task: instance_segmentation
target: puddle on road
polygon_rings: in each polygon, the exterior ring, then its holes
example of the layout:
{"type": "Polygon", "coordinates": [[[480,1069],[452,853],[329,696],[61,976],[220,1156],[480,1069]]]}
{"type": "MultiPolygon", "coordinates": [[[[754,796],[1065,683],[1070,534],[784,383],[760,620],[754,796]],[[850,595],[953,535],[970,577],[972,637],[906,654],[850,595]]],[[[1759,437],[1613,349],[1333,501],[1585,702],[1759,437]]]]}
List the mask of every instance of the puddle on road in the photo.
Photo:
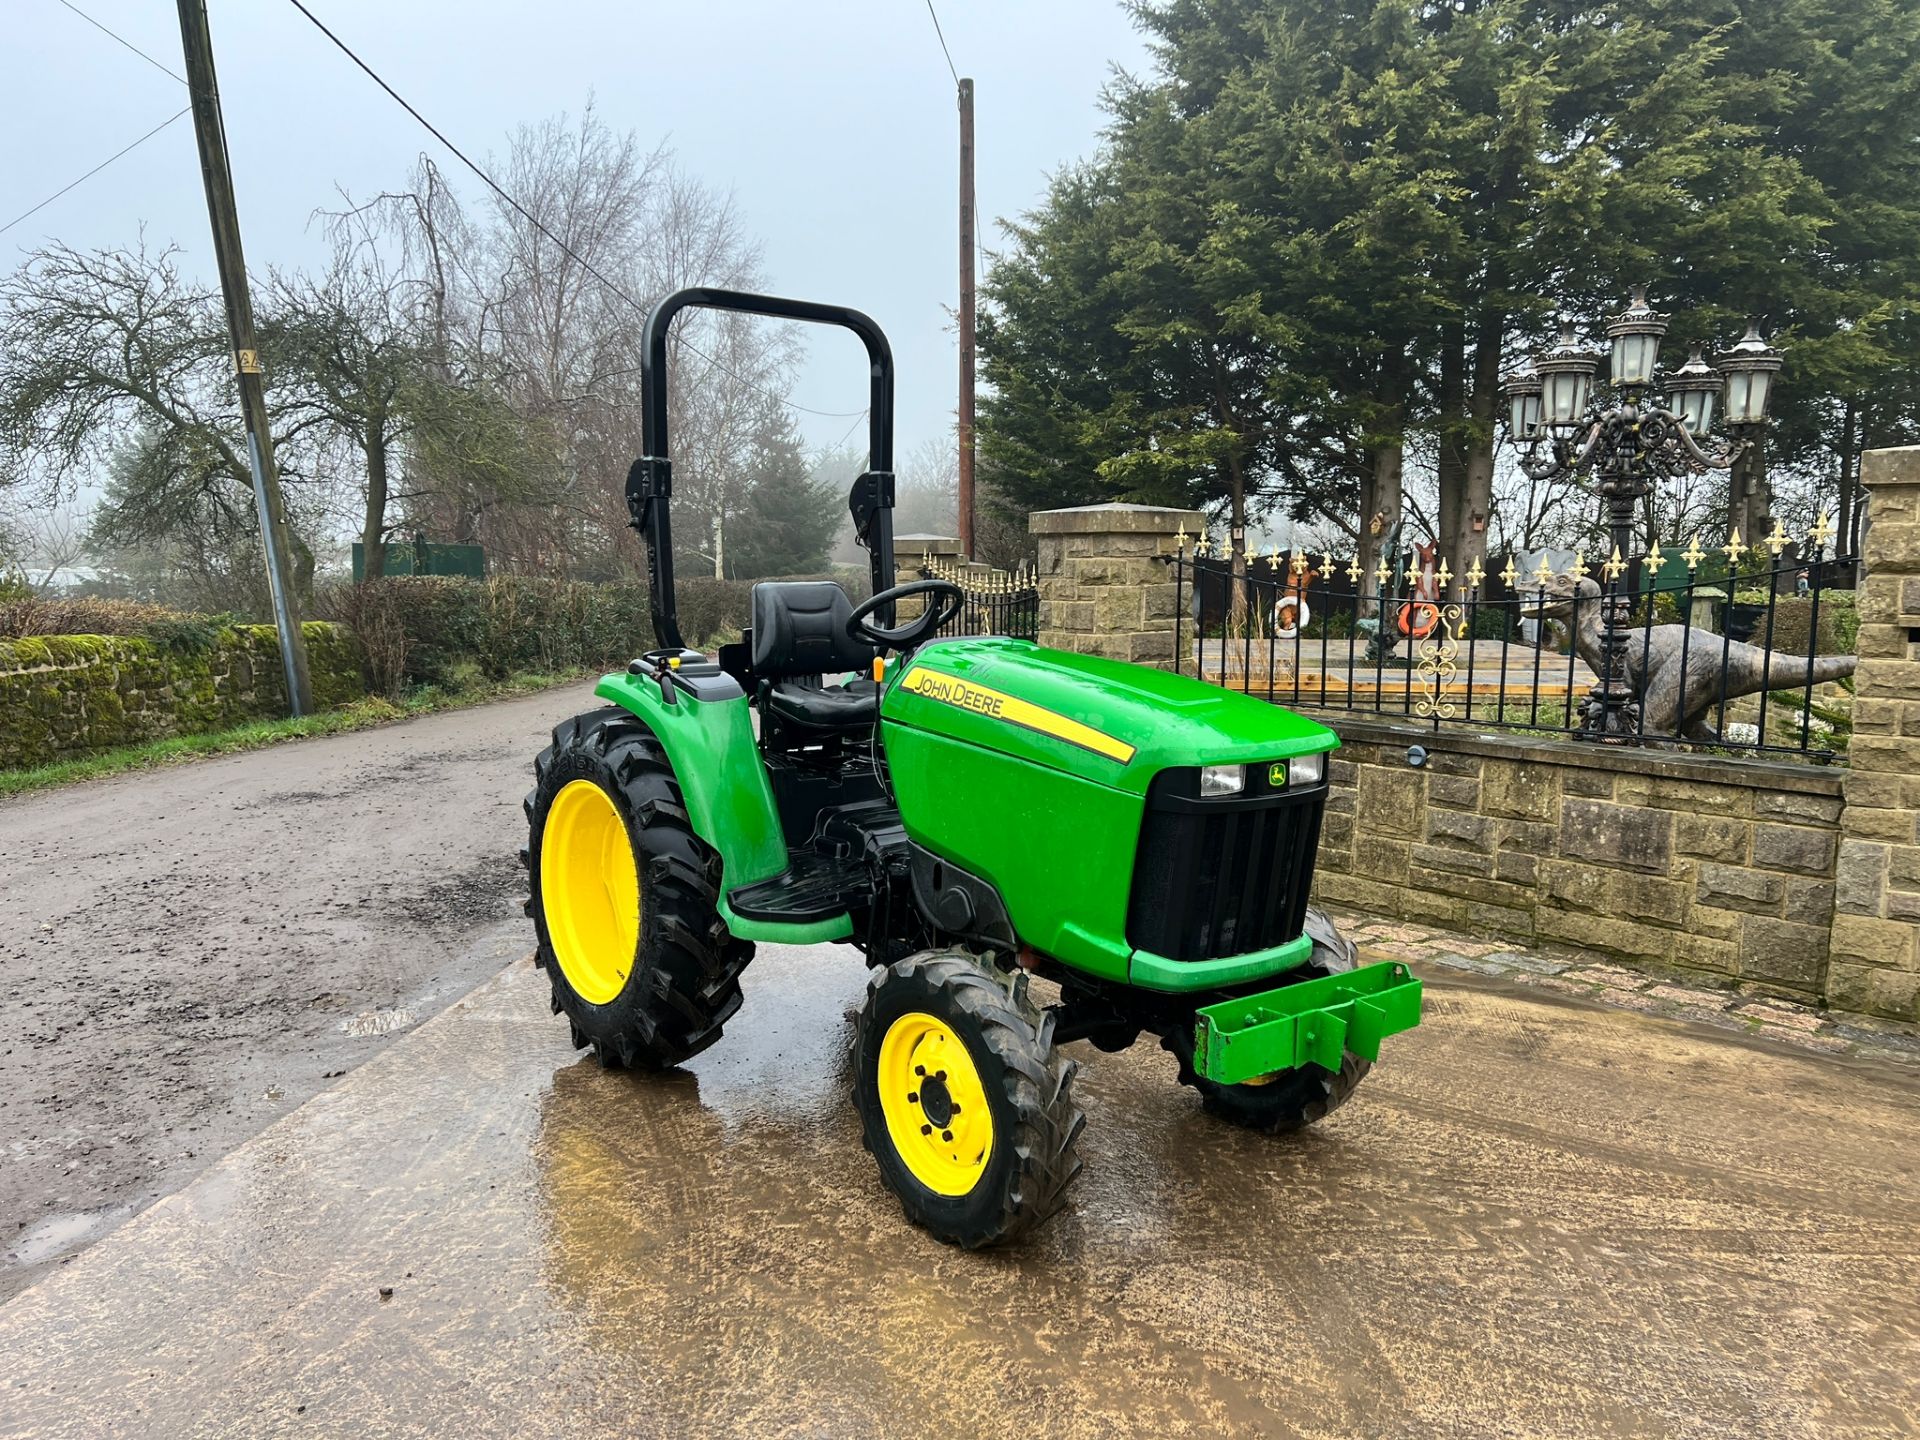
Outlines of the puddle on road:
{"type": "Polygon", "coordinates": [[[355,1037],[376,1037],[389,1035],[408,1028],[415,1024],[417,1017],[414,1009],[404,1006],[364,1012],[342,1023],[341,1028],[344,1034],[355,1037]]]}
{"type": "MultiPolygon", "coordinates": [[[[1813,1338],[1759,1342],[1737,1316],[1793,1295],[1810,1315],[1858,1306],[1902,1344],[1916,1335],[1914,1308],[1888,1291],[1886,1264],[1771,1260],[1780,1234],[1837,1226],[1865,1256],[1900,1232],[1894,1206],[1821,1173],[1886,1174],[1881,1148],[1804,1106],[1791,1123],[1746,1105],[1744,1085],[1704,1086],[1669,1123],[1622,1135],[1619,1108],[1644,1092],[1635,1078],[1705,1054],[1744,1071],[1799,1064],[1728,1050],[1722,1038],[1650,1032],[1642,1023],[1450,990],[1340,1115],[1295,1137],[1263,1137],[1211,1121],[1149,1044],[1121,1057],[1086,1053],[1074,1093],[1090,1119],[1070,1208],[1015,1248],[969,1255],[932,1242],[881,1190],[847,1096],[850,1016],[865,988],[858,963],[767,948],[747,974],[748,1003],[716,1048],[666,1076],[603,1071],[587,1059],[559,1070],[538,1101],[530,1233],[541,1237],[546,1285],[605,1372],[650,1375],[683,1433],[816,1430],[850,1433],[1005,1433],[1010,1423],[1064,1435],[1152,1432],[1271,1433],[1281,1395],[1336,1433],[1382,1433],[1407,1414],[1455,1414],[1463,1393],[1509,1395],[1549,1433],[1652,1433],[1665,1425],[1616,1392],[1613,1368],[1625,1338],[1673,1326],[1697,1360],[1658,1357],[1697,1409],[1739,1415],[1747,1403],[1725,1377],[1781,1368],[1782,1353],[1813,1338]],[[1516,1317],[1491,1355],[1480,1342],[1489,1314],[1516,1317]]],[[[1856,1094],[1829,1102],[1857,1124],[1885,1098],[1856,1094]]]]}
{"type": "Polygon", "coordinates": [[[10,1262],[23,1266],[38,1264],[80,1247],[98,1236],[120,1212],[102,1211],[50,1215],[25,1228],[7,1247],[5,1253],[10,1262]]]}

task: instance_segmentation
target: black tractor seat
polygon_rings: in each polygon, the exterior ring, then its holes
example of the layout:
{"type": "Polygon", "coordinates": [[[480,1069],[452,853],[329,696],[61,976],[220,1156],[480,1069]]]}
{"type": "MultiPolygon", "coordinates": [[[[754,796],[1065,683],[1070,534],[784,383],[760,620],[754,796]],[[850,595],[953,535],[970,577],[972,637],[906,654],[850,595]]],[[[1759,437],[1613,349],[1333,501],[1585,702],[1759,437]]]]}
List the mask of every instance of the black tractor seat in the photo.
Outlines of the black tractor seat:
{"type": "Polygon", "coordinates": [[[784,681],[773,684],[766,696],[767,706],[782,717],[805,729],[839,733],[872,726],[877,712],[878,688],[871,679],[857,678],[841,686],[806,686],[798,681],[784,681]]]}
{"type": "Polygon", "coordinates": [[[753,626],[751,666],[764,708],[801,731],[824,736],[871,729],[877,717],[878,687],[868,676],[876,650],[850,638],[845,627],[853,606],[840,586],[832,581],[759,582],[752,591],[753,626]],[[856,677],[842,685],[825,686],[822,676],[856,671],[856,677]]]}

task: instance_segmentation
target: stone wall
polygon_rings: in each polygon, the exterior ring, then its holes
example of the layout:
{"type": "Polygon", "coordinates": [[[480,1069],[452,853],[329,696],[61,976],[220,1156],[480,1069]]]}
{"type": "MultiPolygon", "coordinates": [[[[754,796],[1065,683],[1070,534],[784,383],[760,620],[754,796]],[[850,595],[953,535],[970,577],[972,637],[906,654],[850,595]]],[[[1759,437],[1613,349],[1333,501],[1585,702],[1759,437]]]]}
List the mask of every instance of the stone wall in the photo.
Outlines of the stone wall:
{"type": "Polygon", "coordinates": [[[1867,528],[1862,545],[1867,570],[1856,599],[1860,625],[1853,723],[1840,843],[1838,912],[1833,923],[1830,982],[1835,1006],[1905,1019],[1920,1019],[1920,447],[1869,452],[1863,459],[1861,481],[1867,497],[1867,528]]]}
{"type": "MultiPolygon", "coordinates": [[[[272,626],[238,626],[216,632],[205,645],[165,645],[137,637],[66,636],[0,640],[0,768],[24,768],[120,746],[177,735],[208,732],[288,713],[277,637],[272,626]]],[[[316,702],[324,709],[366,694],[361,647],[345,627],[315,622],[304,626],[316,702]]]]}
{"type": "Polygon", "coordinates": [[[1323,831],[1315,891],[1331,902],[1522,942],[1537,938],[1601,951],[1623,960],[1708,976],[1755,991],[1819,1003],[1827,997],[1829,931],[1834,918],[1843,772],[1811,766],[1750,763],[1388,725],[1330,713],[1322,717],[1344,737],[1332,766],[1333,791],[1323,831]],[[1426,751],[1423,764],[1408,762],[1414,745],[1426,751]]]}
{"type": "MultiPolygon", "coordinates": [[[[1849,766],[1828,768],[1472,733],[1465,727],[1398,727],[1338,711],[1321,717],[1342,734],[1316,887],[1326,899],[1376,913],[1425,920],[1523,943],[1536,938],[1575,945],[1626,961],[1889,1019],[1920,1021],[1920,447],[1869,453],[1862,468],[1868,523],[1862,546],[1865,577],[1857,598],[1860,655],[1849,766]],[[1412,745],[1428,751],[1425,765],[1408,764],[1412,745]]],[[[1042,644],[1171,669],[1180,622],[1175,585],[1163,558],[1202,527],[1198,513],[1129,504],[1039,512],[1029,522],[1038,540],[1042,644]]]]}
{"type": "Polygon", "coordinates": [[[1173,573],[1159,557],[1174,553],[1177,533],[1198,534],[1203,520],[1198,512],[1131,504],[1105,504],[1031,514],[1030,531],[1036,537],[1040,603],[1039,644],[1167,669],[1172,668],[1178,601],[1173,573]]]}

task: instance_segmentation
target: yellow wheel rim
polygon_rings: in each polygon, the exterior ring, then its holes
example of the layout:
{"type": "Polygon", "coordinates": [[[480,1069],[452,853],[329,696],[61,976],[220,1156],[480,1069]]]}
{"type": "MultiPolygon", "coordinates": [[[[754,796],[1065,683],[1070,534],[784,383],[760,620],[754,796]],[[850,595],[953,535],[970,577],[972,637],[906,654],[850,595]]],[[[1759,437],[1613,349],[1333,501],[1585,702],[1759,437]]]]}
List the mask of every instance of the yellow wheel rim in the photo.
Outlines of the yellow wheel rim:
{"type": "Polygon", "coordinates": [[[876,1078],[882,1108],[893,1146],[912,1175],[934,1193],[961,1197],[973,1189],[983,1174],[992,1153],[993,1121],[978,1069],[963,1042],[940,1019],[916,1011],[897,1018],[889,1027],[880,1046],[876,1078]]]}
{"type": "Polygon", "coordinates": [[[541,900],[547,931],[563,975],[576,994],[590,1004],[605,1005],[620,994],[633,967],[640,930],[641,898],[634,856],[623,820],[607,793],[591,780],[574,780],[561,789],[550,805],[542,834],[540,874],[541,900]]]}

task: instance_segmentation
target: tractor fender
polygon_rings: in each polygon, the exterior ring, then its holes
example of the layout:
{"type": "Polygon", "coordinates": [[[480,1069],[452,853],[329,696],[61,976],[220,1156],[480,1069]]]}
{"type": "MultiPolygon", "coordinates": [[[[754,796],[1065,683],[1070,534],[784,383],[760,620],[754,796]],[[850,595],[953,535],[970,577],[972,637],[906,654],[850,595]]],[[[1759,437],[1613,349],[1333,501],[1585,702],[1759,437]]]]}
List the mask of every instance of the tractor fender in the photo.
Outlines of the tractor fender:
{"type": "Polygon", "coordinates": [[[655,736],[667,754],[693,831],[720,854],[728,890],[772,877],[787,868],[788,854],[774,798],[754,737],[748,698],[743,693],[724,698],[697,699],[680,686],[669,704],[659,682],[646,675],[609,674],[595,687],[596,696],[630,713],[655,736]]]}

